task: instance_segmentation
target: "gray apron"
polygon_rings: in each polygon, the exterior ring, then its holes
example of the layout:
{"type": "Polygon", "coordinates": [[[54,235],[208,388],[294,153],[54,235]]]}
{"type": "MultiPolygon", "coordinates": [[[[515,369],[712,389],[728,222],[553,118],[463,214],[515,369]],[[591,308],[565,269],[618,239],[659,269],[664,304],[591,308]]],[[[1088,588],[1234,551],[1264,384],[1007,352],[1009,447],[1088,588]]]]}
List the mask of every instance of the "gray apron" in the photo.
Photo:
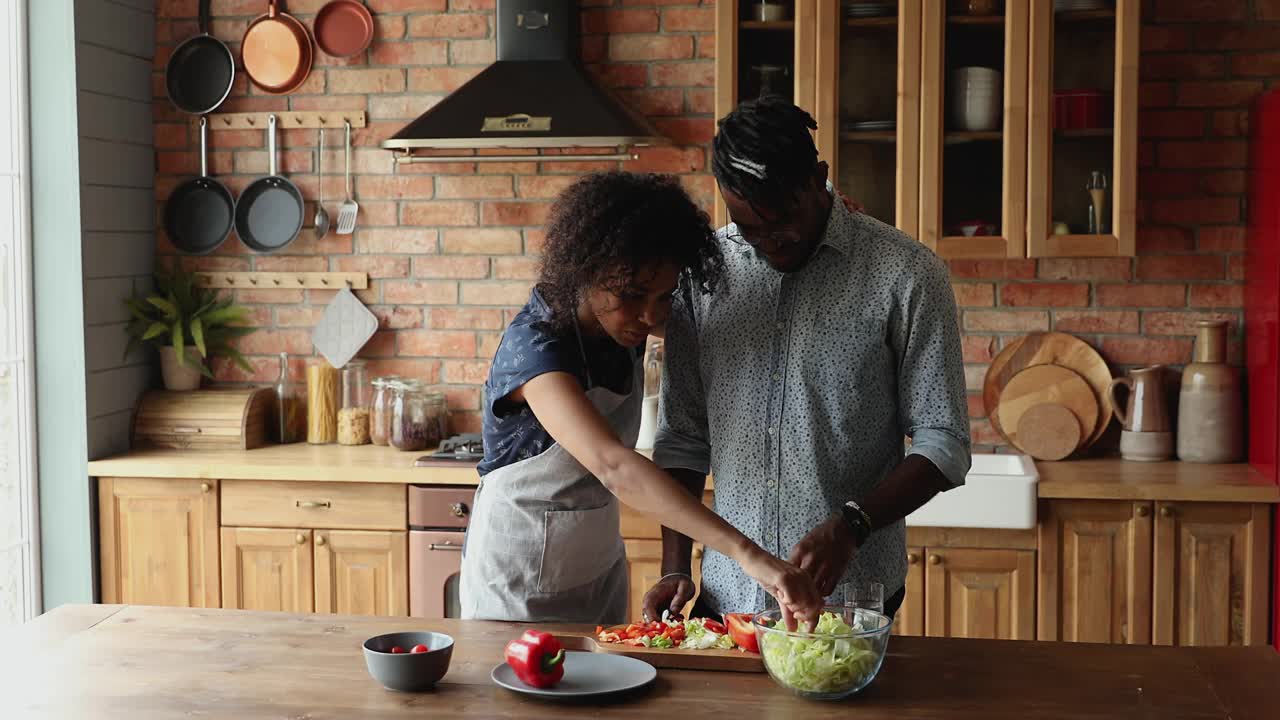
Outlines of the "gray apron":
{"type": "MultiPolygon", "coordinates": [[[[629,595],[628,569],[619,524],[619,504],[615,496],[557,442],[538,455],[495,470],[483,477],[477,489],[463,551],[460,591],[461,616],[466,619],[618,625],[627,621],[629,595]]],[[[643,391],[643,363],[636,360],[629,394],[623,395],[593,385],[588,371],[587,397],[627,448],[633,448],[638,435],[643,391]]]]}

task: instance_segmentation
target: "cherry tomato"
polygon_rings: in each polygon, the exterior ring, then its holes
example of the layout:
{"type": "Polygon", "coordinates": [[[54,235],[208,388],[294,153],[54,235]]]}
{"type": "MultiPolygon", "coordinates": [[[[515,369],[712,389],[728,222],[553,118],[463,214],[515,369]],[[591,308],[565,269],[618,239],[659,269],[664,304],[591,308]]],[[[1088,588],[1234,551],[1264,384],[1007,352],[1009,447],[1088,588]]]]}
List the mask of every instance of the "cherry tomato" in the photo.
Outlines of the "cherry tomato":
{"type": "Polygon", "coordinates": [[[413,647],[411,651],[412,654],[417,654],[424,653],[428,652],[428,647],[422,644],[418,644],[413,647]]]}
{"type": "Polygon", "coordinates": [[[394,646],[389,650],[393,654],[402,654],[406,652],[402,647],[398,646],[394,646]]]}

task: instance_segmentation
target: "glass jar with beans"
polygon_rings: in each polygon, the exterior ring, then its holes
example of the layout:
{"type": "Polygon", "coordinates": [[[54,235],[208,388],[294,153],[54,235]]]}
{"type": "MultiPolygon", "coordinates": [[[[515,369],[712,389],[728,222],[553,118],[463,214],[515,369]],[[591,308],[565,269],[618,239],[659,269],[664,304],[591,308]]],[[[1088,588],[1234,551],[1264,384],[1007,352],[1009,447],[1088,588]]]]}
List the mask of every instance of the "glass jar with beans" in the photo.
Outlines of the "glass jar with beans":
{"type": "Polygon", "coordinates": [[[447,419],[447,406],[443,394],[427,390],[421,382],[414,380],[402,380],[391,388],[392,396],[392,408],[390,445],[402,451],[419,451],[437,448],[444,438],[447,419]]]}

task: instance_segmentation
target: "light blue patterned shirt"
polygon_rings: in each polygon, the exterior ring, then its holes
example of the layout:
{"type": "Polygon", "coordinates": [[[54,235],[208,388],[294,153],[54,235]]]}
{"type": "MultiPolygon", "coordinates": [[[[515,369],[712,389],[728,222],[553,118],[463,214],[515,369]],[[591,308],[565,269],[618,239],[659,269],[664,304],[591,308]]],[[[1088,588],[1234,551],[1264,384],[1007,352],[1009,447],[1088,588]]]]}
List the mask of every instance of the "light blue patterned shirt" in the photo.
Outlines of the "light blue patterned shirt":
{"type": "MultiPolygon", "coordinates": [[[[733,226],[719,231],[727,262],[723,281],[711,295],[680,291],[667,326],[662,398],[654,459],[659,466],[714,474],[715,511],[766,550],[786,559],[795,544],[849,500],[861,501],[903,460],[905,451],[928,458],[955,485],[962,484],[970,464],[970,440],[957,313],[946,266],[931,251],[896,229],[863,214],[851,214],[836,201],[822,242],[810,262],[800,271],[781,275],[746,247],[726,239],[733,226]],[[904,437],[913,439],[904,452],[904,437]]],[[[831,600],[842,603],[849,582],[881,581],[888,597],[903,586],[906,573],[904,521],[876,531],[858,551],[831,600]]],[[[767,595],[729,558],[708,549],[702,565],[702,592],[712,607],[723,612],[755,612],[767,606],[767,595]]]]}

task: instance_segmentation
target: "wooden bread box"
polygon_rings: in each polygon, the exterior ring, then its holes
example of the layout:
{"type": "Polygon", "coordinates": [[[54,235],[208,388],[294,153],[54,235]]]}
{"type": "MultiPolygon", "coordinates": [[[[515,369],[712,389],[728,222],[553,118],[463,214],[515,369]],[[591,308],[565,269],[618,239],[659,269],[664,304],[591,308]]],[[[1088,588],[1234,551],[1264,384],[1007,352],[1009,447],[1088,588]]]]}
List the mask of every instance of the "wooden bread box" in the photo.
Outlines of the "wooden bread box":
{"type": "Polygon", "coordinates": [[[249,450],[268,444],[268,430],[274,392],[265,388],[251,389],[175,391],[151,391],[142,396],[134,418],[133,445],[135,449],[152,448],[249,450]]]}

